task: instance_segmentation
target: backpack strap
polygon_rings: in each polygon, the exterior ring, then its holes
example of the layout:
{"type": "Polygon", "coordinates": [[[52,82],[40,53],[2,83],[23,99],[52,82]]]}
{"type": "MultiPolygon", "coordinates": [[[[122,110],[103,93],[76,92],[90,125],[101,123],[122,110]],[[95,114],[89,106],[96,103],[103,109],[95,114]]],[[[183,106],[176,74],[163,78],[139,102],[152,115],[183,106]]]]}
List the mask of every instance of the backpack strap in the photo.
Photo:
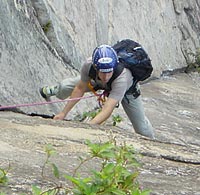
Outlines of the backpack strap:
{"type": "Polygon", "coordinates": [[[124,69],[124,65],[120,62],[119,62],[115,70],[114,71],[114,72],[111,78],[107,84],[108,88],[108,91],[111,91],[111,85],[114,80],[121,74],[124,69]]]}
{"type": "Polygon", "coordinates": [[[93,64],[92,64],[89,71],[89,77],[94,80],[95,80],[96,76],[96,69],[93,64]]]}
{"type": "MultiPolygon", "coordinates": [[[[111,78],[107,84],[107,85],[106,89],[103,90],[106,90],[107,92],[111,91],[111,85],[114,80],[121,74],[124,68],[124,66],[120,61],[117,66],[114,70],[113,74],[111,78]]],[[[89,71],[89,77],[94,80],[96,79],[97,75],[97,71],[95,67],[93,66],[95,65],[92,65],[89,71]]],[[[96,85],[95,87],[94,85],[94,90],[96,91],[103,88],[99,87],[101,86],[96,85]]]]}

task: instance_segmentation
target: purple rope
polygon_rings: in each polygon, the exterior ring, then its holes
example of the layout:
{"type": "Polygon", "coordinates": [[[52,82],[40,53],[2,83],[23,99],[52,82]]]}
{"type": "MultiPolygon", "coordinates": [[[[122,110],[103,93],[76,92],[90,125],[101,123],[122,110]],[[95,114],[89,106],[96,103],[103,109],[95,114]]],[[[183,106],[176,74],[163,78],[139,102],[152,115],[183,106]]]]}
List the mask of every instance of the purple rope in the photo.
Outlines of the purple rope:
{"type": "Polygon", "coordinates": [[[83,99],[87,99],[93,97],[94,97],[94,95],[90,95],[92,96],[82,97],[74,98],[62,100],[58,100],[45,102],[39,102],[33,103],[27,104],[29,103],[25,104],[12,105],[6,106],[0,106],[0,110],[15,108],[20,107],[27,107],[36,106],[50,104],[63,102],[70,101],[78,100],[83,99]]]}

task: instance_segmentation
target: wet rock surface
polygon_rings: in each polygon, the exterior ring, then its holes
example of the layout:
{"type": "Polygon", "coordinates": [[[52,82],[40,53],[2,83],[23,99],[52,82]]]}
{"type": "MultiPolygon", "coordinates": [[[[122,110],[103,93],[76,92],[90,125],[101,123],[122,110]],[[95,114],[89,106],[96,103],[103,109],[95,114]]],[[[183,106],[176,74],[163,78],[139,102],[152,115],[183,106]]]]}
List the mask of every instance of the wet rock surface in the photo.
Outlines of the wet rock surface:
{"type": "MultiPolygon", "coordinates": [[[[182,74],[166,76],[161,79],[152,81],[141,86],[142,90],[144,105],[146,113],[155,128],[156,138],[154,141],[136,134],[132,130],[130,124],[121,109],[115,110],[124,118],[123,122],[116,127],[112,127],[109,122],[102,126],[92,126],[82,123],[74,121],[56,121],[39,117],[32,117],[18,113],[2,111],[0,113],[0,168],[6,169],[10,166],[8,173],[9,182],[7,186],[0,185],[0,190],[9,195],[13,194],[31,194],[31,185],[37,185],[45,188],[52,187],[54,182],[61,183],[66,186],[64,179],[58,180],[53,178],[51,168],[47,167],[44,175],[47,177],[42,177],[42,168],[46,159],[46,155],[44,149],[45,145],[52,144],[57,151],[57,155],[52,157],[51,161],[56,164],[62,173],[72,174],[74,169],[79,163],[79,156],[84,155],[88,150],[84,143],[86,139],[96,142],[108,140],[111,133],[115,136],[118,143],[126,142],[134,147],[142,156],[139,160],[143,165],[140,169],[139,181],[144,188],[152,189],[152,195],[200,195],[200,121],[200,96],[199,83],[200,79],[198,74],[193,73],[189,75],[182,74]]],[[[91,162],[81,170],[83,174],[97,166],[97,163],[91,162]]]]}

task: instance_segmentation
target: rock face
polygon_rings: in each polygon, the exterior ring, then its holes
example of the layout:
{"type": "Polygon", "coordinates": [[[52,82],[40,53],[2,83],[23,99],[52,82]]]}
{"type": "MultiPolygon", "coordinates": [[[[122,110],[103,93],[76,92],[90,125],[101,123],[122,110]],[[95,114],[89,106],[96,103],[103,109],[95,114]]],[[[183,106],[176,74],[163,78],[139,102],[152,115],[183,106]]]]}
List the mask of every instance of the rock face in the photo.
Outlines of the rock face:
{"type": "MultiPolygon", "coordinates": [[[[98,45],[103,43],[112,44],[120,39],[127,38],[133,39],[141,43],[147,51],[152,59],[155,70],[153,75],[159,77],[163,70],[171,70],[186,66],[186,62],[192,59],[188,52],[195,52],[196,48],[200,46],[200,6],[198,0],[184,0],[156,1],[154,0],[150,2],[137,0],[133,1],[124,0],[94,1],[87,0],[83,1],[58,0],[2,0],[0,6],[0,64],[1,68],[0,77],[0,105],[7,105],[38,102],[42,101],[38,91],[39,87],[45,85],[52,84],[70,76],[76,75],[82,63],[86,57],[90,56],[94,48],[98,45]]],[[[32,112],[47,113],[57,112],[63,105],[56,105],[54,106],[30,107],[20,108],[20,110],[28,113],[32,112]]]]}
{"type": "MultiPolygon", "coordinates": [[[[39,87],[54,84],[63,79],[76,76],[79,72],[81,65],[86,57],[90,56],[94,48],[101,43],[112,44],[121,39],[130,38],[140,42],[150,55],[154,68],[153,76],[159,77],[164,71],[178,69],[186,66],[187,62],[192,61],[192,55],[200,45],[200,5],[199,0],[155,0],[149,1],[133,0],[83,0],[1,0],[0,11],[0,105],[31,104],[44,101],[39,94],[39,87]]],[[[114,129],[110,125],[110,120],[102,127],[87,126],[77,122],[57,121],[24,115],[11,112],[0,112],[0,168],[6,168],[11,165],[8,176],[10,180],[9,185],[4,187],[0,185],[0,189],[10,195],[26,193],[30,194],[31,186],[35,184],[45,188],[50,185],[40,174],[45,158],[43,146],[49,143],[53,144],[59,154],[53,160],[59,167],[62,173],[72,170],[78,163],[78,154],[86,153],[85,138],[94,141],[107,140],[107,133],[104,129],[112,129],[119,142],[126,142],[133,145],[144,156],[141,161],[145,164],[141,170],[140,179],[144,187],[151,189],[154,195],[200,195],[200,154],[200,123],[200,109],[199,105],[200,95],[199,91],[200,85],[199,75],[194,74],[188,75],[182,74],[170,77],[166,76],[146,84],[142,86],[143,97],[145,110],[155,128],[156,140],[149,140],[134,134],[127,118],[120,108],[114,112],[121,115],[125,120],[114,129]]],[[[40,106],[15,107],[14,110],[26,113],[51,114],[57,112],[63,107],[63,103],[40,106]]],[[[93,99],[85,103],[81,102],[76,108],[84,111],[83,104],[87,108],[93,105],[93,99]]]]}
{"type": "MultiPolygon", "coordinates": [[[[58,121],[36,117],[32,117],[11,112],[0,112],[0,167],[6,170],[10,166],[8,173],[9,182],[7,186],[0,186],[0,191],[6,192],[6,195],[10,195],[31,194],[31,185],[37,185],[44,189],[54,187],[56,182],[60,186],[66,186],[67,182],[61,179],[57,179],[53,177],[51,167],[47,166],[44,173],[46,177],[41,176],[43,166],[46,159],[44,148],[47,144],[51,144],[58,153],[49,160],[58,167],[61,174],[72,174],[74,170],[80,162],[79,157],[85,155],[88,149],[84,143],[88,139],[93,142],[106,142],[111,136],[115,136],[118,144],[126,142],[126,144],[133,146],[142,156],[139,160],[143,166],[139,170],[140,174],[139,179],[141,185],[146,189],[151,189],[151,195],[200,195],[200,122],[200,109],[199,76],[194,74],[190,75],[180,74],[175,76],[167,77],[157,80],[152,81],[142,86],[143,98],[145,105],[145,110],[152,123],[155,128],[156,140],[151,140],[135,134],[132,129],[126,128],[128,123],[123,115],[123,124],[114,128],[108,123],[101,126],[88,126],[87,124],[70,121],[58,121]]],[[[91,161],[78,171],[83,176],[98,166],[97,162],[91,161]]],[[[122,113],[119,107],[115,112],[122,113]]]]}
{"type": "MultiPolygon", "coordinates": [[[[59,56],[53,48],[51,48],[51,44],[44,34],[38,21],[34,14],[33,8],[29,1],[5,1],[7,0],[1,2],[0,11],[1,24],[0,39],[0,62],[1,66],[0,85],[0,89],[1,93],[0,98],[0,104],[3,105],[37,102],[42,100],[39,94],[39,88],[42,83],[50,84],[50,82],[56,82],[61,78],[71,74],[74,72],[69,68],[65,68],[63,63],[59,56]]],[[[26,112],[33,111],[40,111],[40,108],[31,107],[22,109],[26,112]]],[[[45,112],[45,106],[41,109],[45,112]]]]}

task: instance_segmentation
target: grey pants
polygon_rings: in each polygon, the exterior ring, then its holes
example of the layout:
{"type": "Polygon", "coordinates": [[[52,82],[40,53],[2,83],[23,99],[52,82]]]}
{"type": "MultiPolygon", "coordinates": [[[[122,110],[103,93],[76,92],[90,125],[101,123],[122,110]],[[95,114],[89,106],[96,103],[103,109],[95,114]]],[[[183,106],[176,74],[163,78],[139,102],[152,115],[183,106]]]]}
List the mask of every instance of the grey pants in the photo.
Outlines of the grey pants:
{"type": "MultiPolygon", "coordinates": [[[[140,96],[135,99],[133,95],[126,95],[121,102],[124,109],[126,113],[134,128],[135,132],[142,135],[147,137],[154,138],[154,131],[152,126],[150,122],[146,116],[144,110],[141,98],[141,96],[140,96]]],[[[76,76],[78,77],[69,78],[64,80],[58,84],[58,91],[56,95],[57,98],[61,99],[65,99],[70,96],[73,89],[80,79],[80,76],[76,76]]]]}
{"type": "Polygon", "coordinates": [[[56,94],[56,97],[60,99],[64,99],[68,98],[71,94],[75,86],[78,82],[80,80],[80,76],[77,76],[72,78],[68,78],[62,81],[57,85],[58,91],[56,94]]]}
{"type": "Polygon", "coordinates": [[[152,126],[150,122],[146,116],[145,115],[144,108],[142,102],[141,95],[135,99],[133,95],[126,95],[126,97],[124,97],[121,103],[122,103],[123,108],[132,124],[136,133],[143,135],[147,137],[154,138],[154,131],[152,126]]]}

